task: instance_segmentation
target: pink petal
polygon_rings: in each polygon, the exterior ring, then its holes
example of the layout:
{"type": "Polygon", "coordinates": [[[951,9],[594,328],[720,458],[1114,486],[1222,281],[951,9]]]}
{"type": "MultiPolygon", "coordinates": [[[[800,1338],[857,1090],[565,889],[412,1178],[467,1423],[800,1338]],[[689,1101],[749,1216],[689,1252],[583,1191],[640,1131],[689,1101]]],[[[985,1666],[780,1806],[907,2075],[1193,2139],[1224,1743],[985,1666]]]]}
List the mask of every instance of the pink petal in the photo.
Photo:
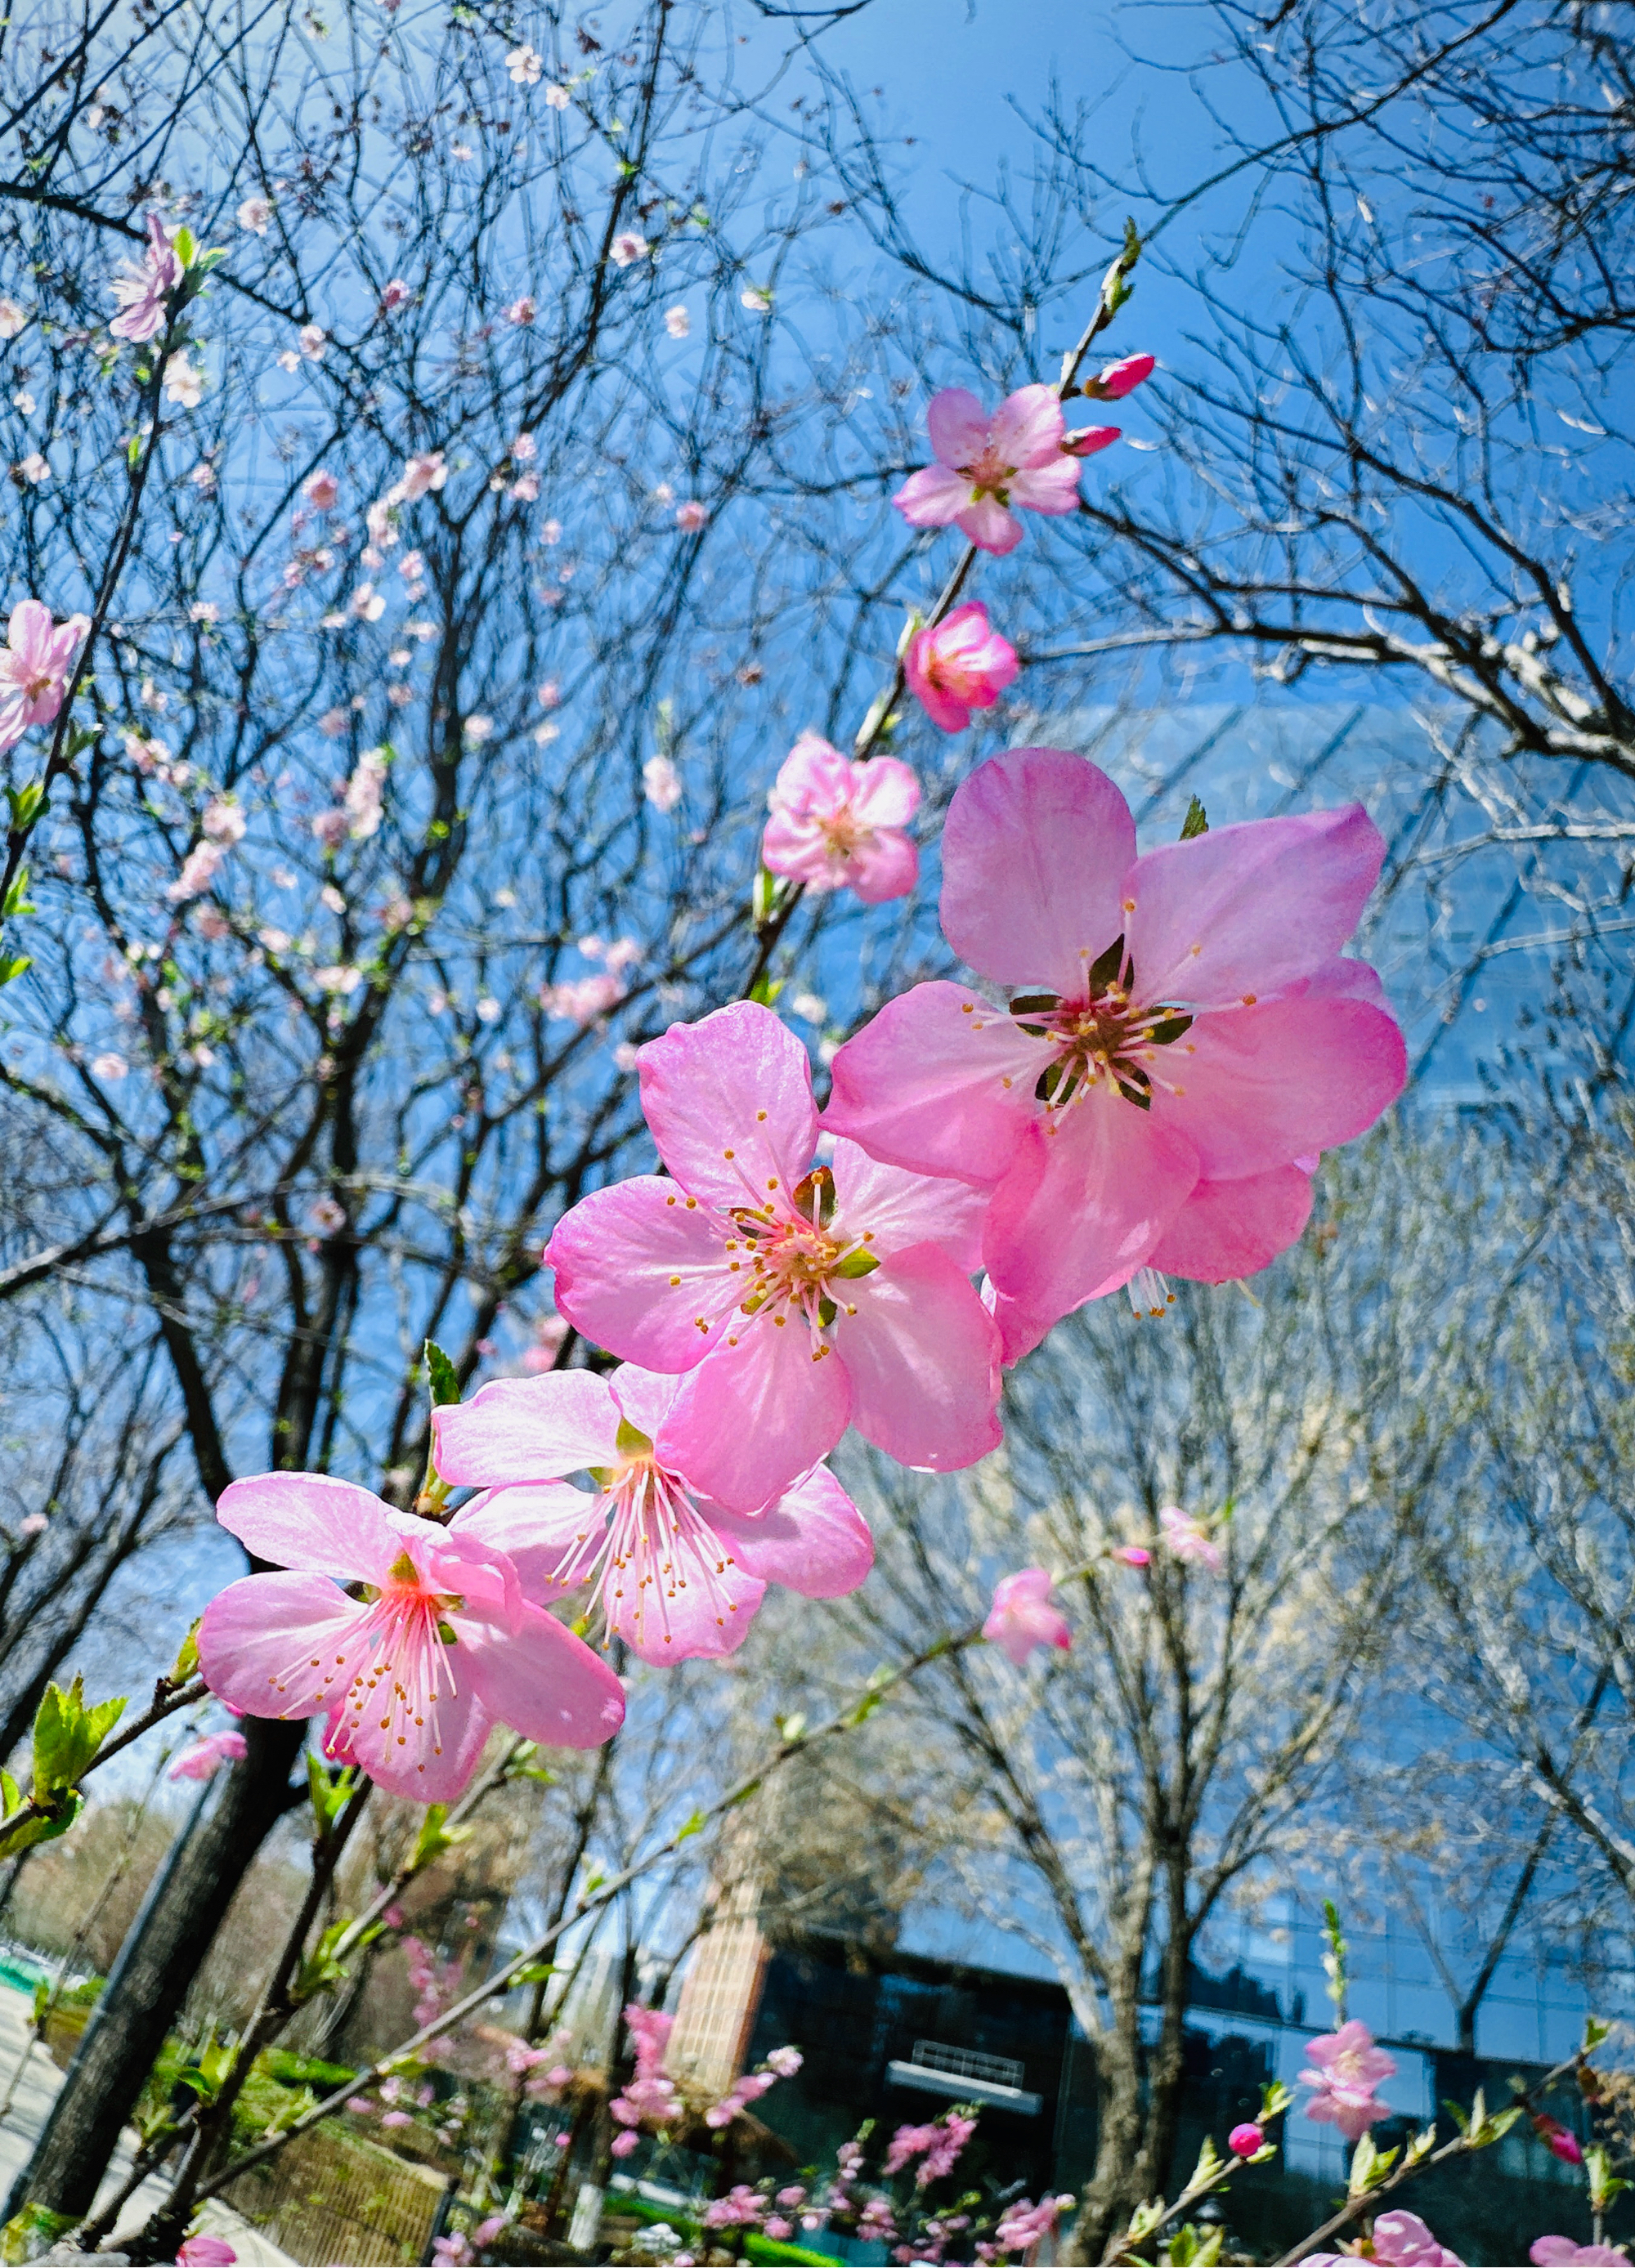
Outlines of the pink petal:
{"type": "Polygon", "coordinates": [[[729,1510],[752,1513],[781,1495],[836,1445],[851,1416],[851,1391],[842,1360],[829,1355],[814,1360],[813,1339],[798,1319],[781,1328],[764,1313],[758,1318],[741,1318],[737,1344],[723,1344],[685,1381],[656,1444],[662,1462],[729,1510]]]}
{"type": "Polygon", "coordinates": [[[836,1328],[836,1344],[852,1385],[852,1422],[864,1437],[904,1464],[939,1470],[963,1469],[998,1446],[1003,1435],[996,1408],[999,1383],[998,1333],[984,1307],[955,1263],[927,1243],[900,1253],[849,1288],[857,1313],[843,1312],[836,1328]]]}
{"type": "Polygon", "coordinates": [[[252,1575],[231,1584],[210,1602],[201,1622],[197,1640],[203,1673],[211,1691],[242,1714],[269,1718],[304,1718],[326,1711],[345,1694],[364,1655],[358,1631],[366,1612],[323,1576],[299,1572],[252,1575]]]}
{"type": "Polygon", "coordinates": [[[974,545],[996,556],[1005,556],[1020,543],[1025,532],[1021,521],[991,493],[971,497],[953,515],[954,522],[974,545]]]}
{"type": "Polygon", "coordinates": [[[1035,747],[1013,751],[980,765],[952,799],[943,834],[941,922],[951,947],[976,971],[1008,986],[1043,985],[1068,998],[1084,998],[1086,968],[1123,929],[1120,887],[1134,853],[1135,828],[1127,804],[1115,784],[1097,767],[1064,750],[1035,747]]]}
{"type": "Polygon", "coordinates": [[[781,767],[768,800],[771,808],[804,815],[814,814],[830,815],[844,809],[853,798],[853,762],[815,733],[803,731],[781,767]]]}
{"type": "Polygon", "coordinates": [[[676,1375],[654,1373],[628,1363],[620,1366],[611,1375],[608,1382],[622,1415],[651,1440],[654,1441],[679,1388],[676,1375]]]}
{"type": "Polygon", "coordinates": [[[427,1740],[417,1755],[389,1728],[383,1730],[375,1716],[350,1711],[330,1721],[325,1752],[360,1765],[387,1793],[418,1802],[451,1802],[461,1793],[469,1780],[495,1722],[469,1689],[469,1675],[462,1665],[461,1690],[444,1696],[438,1703],[436,1741],[427,1740]]]}
{"type": "Polygon", "coordinates": [[[935,454],[944,467],[965,467],[983,453],[989,439],[989,416],[981,402],[968,389],[943,388],[932,399],[927,409],[927,429],[935,454]]]}
{"type": "Polygon", "coordinates": [[[959,474],[938,463],[913,473],[890,501],[910,525],[917,528],[950,525],[969,502],[970,482],[959,474]]]}
{"type": "Polygon", "coordinates": [[[737,1563],[732,1539],[713,1535],[713,1521],[731,1517],[711,1509],[711,1547],[707,1558],[696,1542],[673,1541],[661,1572],[645,1571],[646,1580],[634,1564],[609,1566],[600,1593],[609,1631],[621,1638],[644,1660],[661,1668],[691,1658],[720,1658],[740,1646],[765,1594],[765,1583],[737,1563]]]}
{"type": "Polygon", "coordinates": [[[562,1481],[543,1481],[488,1490],[461,1509],[449,1527],[452,1534],[468,1535],[504,1553],[514,1567],[524,1594],[534,1604],[562,1596],[554,1579],[565,1556],[600,1521],[593,1495],[562,1481]]]}
{"type": "Polygon", "coordinates": [[[777,1582],[811,1599],[846,1595],[859,1587],[872,1569],[874,1555],[872,1535],[859,1511],[826,1465],[821,1465],[766,1511],[752,1516],[737,1515],[715,1506],[708,1513],[712,1525],[731,1547],[739,1565],[764,1582],[777,1582]]]}
{"type": "Polygon", "coordinates": [[[908,895],[916,886],[918,871],[918,850],[909,837],[895,828],[879,830],[871,842],[858,845],[845,863],[845,882],[865,904],[880,903],[908,895]]]}
{"type": "Polygon", "coordinates": [[[902,827],[918,808],[921,793],[918,779],[910,767],[901,760],[887,756],[878,756],[866,762],[851,767],[852,777],[850,799],[855,817],[870,828],[902,827]]]}
{"type": "Polygon", "coordinates": [[[598,1747],[619,1729],[624,1716],[624,1694],[619,1677],[584,1642],[540,1609],[525,1608],[521,1627],[514,1638],[461,1626],[457,1656],[475,1693],[490,1713],[519,1734],[546,1746],[583,1748],[598,1747]]]}
{"type": "Polygon", "coordinates": [[[880,1163],[851,1140],[836,1139],[831,1161],[836,1189],[835,1229],[851,1236],[871,1232],[870,1252],[882,1261],[911,1246],[928,1241],[936,1244],[968,1274],[980,1264],[982,1228],[987,1208],[987,1194],[966,1184],[880,1163]]]}
{"type": "Polygon", "coordinates": [[[638,1051],[642,1106],[661,1159],[686,1191],[725,1207],[764,1204],[769,1191],[785,1190],[809,1169],[818,1127],[806,1048],[770,1009],[755,1004],[740,1003],[715,1012],[695,1025],[677,1024],[638,1051]]]}
{"type": "Polygon", "coordinates": [[[1006,1173],[1035,1116],[1035,1083],[1049,1057],[1044,1045],[962,985],[937,982],[921,984],[886,1005],[835,1057],[824,1127],[850,1137],[882,1160],[933,1174],[956,1176],[990,1187],[1006,1173]]]}
{"type": "Polygon", "coordinates": [[[1044,1341],[1058,1319],[1051,1314],[1036,1315],[1017,1300],[998,1292],[989,1278],[983,1296],[1000,1334],[1001,1362],[1005,1368],[1013,1366],[1044,1341]]]}
{"type": "Polygon", "coordinates": [[[911,643],[905,659],[905,674],[907,683],[932,721],[946,732],[961,732],[969,723],[972,707],[947,688],[934,682],[926,674],[927,649],[924,642],[929,634],[922,631],[911,643]]]}
{"type": "Polygon", "coordinates": [[[511,1483],[552,1479],[614,1461],[620,1412],[607,1380],[587,1370],[565,1370],[527,1379],[497,1381],[483,1386],[471,1402],[436,1409],[431,1415],[438,1471],[447,1482],[492,1488],[511,1483]]]}
{"type": "Polygon", "coordinates": [[[1160,1052],[1159,1070],[1185,1093],[1155,1094],[1152,1118],[1185,1132],[1196,1147],[1204,1178],[1226,1180],[1261,1171],[1351,1139],[1372,1124],[1403,1089],[1407,1071],[1405,1045],[1393,1017],[1364,1001],[1320,996],[1274,999],[1251,1009],[1198,1018],[1184,1041],[1160,1052]]]}
{"type": "Polygon", "coordinates": [[[1234,825],[1154,850],[1135,862],[1123,884],[1123,895],[1136,902],[1125,928],[1141,999],[1205,1006],[1235,1004],[1247,994],[1264,997],[1312,975],[1331,960],[1351,934],[1381,871],[1384,840],[1360,805],[1234,825]]]}
{"type": "Polygon", "coordinates": [[[711,1324],[736,1303],[735,1279],[727,1270],[722,1219],[705,1206],[688,1200],[674,1181],[637,1175],[580,1200],[556,1226],[545,1256],[555,1270],[557,1309],[591,1338],[619,1357],[661,1370],[681,1371],[697,1363],[713,1342],[694,1320],[701,1314],[711,1324]]]}
{"type": "Polygon", "coordinates": [[[343,1580],[374,1579],[396,1556],[396,1544],[381,1499],[354,1484],[321,1475],[279,1472],[235,1481],[225,1490],[217,1506],[217,1519],[258,1558],[343,1580]]]}
{"type": "Polygon", "coordinates": [[[1058,453],[1064,428],[1063,410],[1055,389],[1048,385],[1035,384],[1013,391],[994,413],[990,429],[995,453],[1012,466],[1023,468],[1047,465],[1058,453]]]}
{"type": "Polygon", "coordinates": [[[1019,1301],[1035,1320],[1055,1322],[1088,1300],[1119,1287],[1144,1263],[1198,1178],[1196,1151],[1184,1135],[1100,1086],[1064,1115],[1057,1135],[1035,1134],[1033,1152],[1021,1158],[996,1192],[984,1235],[986,1267],[998,1290],[1019,1301]]]}
{"type": "Polygon", "coordinates": [[[1075,512],[1079,499],[1079,457],[1075,454],[1058,454],[1053,461],[1036,469],[1026,469],[1017,472],[1009,489],[1010,503],[1015,506],[1052,515],[1061,515],[1075,512]]]}
{"type": "Polygon", "coordinates": [[[1154,1248],[1148,1263],[1163,1273],[1216,1284],[1256,1274],[1302,1234],[1312,1207],[1312,1185],[1309,1174],[1293,1164],[1233,1181],[1199,1181],[1154,1248]]]}

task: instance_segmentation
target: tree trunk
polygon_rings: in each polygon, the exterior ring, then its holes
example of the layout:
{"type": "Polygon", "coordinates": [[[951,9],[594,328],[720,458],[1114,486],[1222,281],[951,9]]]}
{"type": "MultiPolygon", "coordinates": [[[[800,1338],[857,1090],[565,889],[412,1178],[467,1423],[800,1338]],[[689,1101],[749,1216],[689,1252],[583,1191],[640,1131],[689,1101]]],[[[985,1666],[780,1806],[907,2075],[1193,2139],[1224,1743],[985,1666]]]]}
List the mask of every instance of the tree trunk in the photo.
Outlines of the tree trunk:
{"type": "Polygon", "coordinates": [[[173,1845],[126,1939],[28,2164],[14,2184],[3,2214],[8,2221],[26,2205],[77,2220],[89,2212],[122,2131],[232,1898],[273,1826],[291,1806],[290,1773],[306,1738],[306,1723],[244,1719],[247,1758],[232,1771],[207,1816],[204,1796],[173,1845]]]}
{"type": "Polygon", "coordinates": [[[1079,2211],[1061,2250],[1060,2260],[1077,2268],[1101,2261],[1110,2238],[1123,2228],[1143,2194],[1138,2174],[1144,2138],[1138,1992],[1112,2010],[1112,2021],[1094,2038],[1097,2088],[1097,2131],[1094,2169],[1083,2192],[1079,2211]]]}

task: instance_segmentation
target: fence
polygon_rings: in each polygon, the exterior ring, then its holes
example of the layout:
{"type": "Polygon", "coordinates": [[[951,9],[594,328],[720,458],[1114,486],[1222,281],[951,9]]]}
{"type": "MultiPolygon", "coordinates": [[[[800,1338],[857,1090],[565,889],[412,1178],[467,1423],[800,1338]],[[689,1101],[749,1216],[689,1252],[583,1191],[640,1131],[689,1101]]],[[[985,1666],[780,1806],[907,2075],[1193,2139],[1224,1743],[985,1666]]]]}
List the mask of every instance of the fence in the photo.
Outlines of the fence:
{"type": "Polygon", "coordinates": [[[242,2176],[225,2194],[226,2201],[270,2242],[306,2268],[342,2261],[350,2268],[414,2268],[425,2253],[446,2180],[434,2169],[412,2164],[359,2136],[322,2125],[290,2143],[276,2158],[242,2176]]]}

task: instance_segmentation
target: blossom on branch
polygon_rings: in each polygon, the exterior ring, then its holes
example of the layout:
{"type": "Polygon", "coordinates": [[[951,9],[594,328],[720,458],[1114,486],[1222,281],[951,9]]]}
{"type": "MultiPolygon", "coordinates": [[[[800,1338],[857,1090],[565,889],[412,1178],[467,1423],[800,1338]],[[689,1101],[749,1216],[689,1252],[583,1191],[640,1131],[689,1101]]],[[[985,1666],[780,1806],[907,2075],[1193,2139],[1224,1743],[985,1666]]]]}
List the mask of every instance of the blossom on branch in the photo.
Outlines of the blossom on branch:
{"type": "Polygon", "coordinates": [[[180,1753],[167,1777],[173,1781],[183,1778],[204,1780],[212,1777],[224,1763],[241,1762],[248,1753],[245,1736],[236,1730],[229,1729],[207,1736],[180,1753]]]}
{"type": "Polygon", "coordinates": [[[879,903],[910,893],[918,878],[917,850],[903,829],[919,803],[920,789],[911,769],[895,758],[880,757],[866,764],[851,760],[813,732],[803,733],[780,770],[768,799],[770,816],[763,835],[761,857],[768,870],[819,893],[850,887],[866,903],[879,903]]]}
{"type": "Polygon", "coordinates": [[[8,621],[5,646],[0,649],[0,752],[13,746],[30,725],[53,722],[60,711],[76,653],[90,626],[89,617],[75,613],[59,626],[55,624],[49,608],[36,600],[25,600],[13,608],[8,621]]]}
{"type": "Polygon", "coordinates": [[[922,630],[912,638],[903,662],[907,683],[934,723],[947,732],[961,731],[968,725],[972,710],[991,708],[1018,674],[1017,652],[1003,636],[990,628],[985,606],[975,601],[953,611],[939,622],[922,630]]]}
{"type": "Polygon", "coordinates": [[[1220,1546],[1212,1540],[1205,1529],[1177,1506],[1167,1506],[1160,1509],[1158,1516],[1163,1543],[1176,1558],[1202,1565],[1213,1572],[1220,1573],[1224,1562],[1220,1546]]]}
{"type": "Polygon", "coordinates": [[[740,1003],[649,1042],[637,1053],[644,1113],[670,1179],[640,1175],[584,1198],[559,1221],[547,1250],[561,1313],[615,1355],[658,1371],[689,1373],[666,1418],[668,1450],[693,1484],[736,1512],[756,1512],[828,1454],[849,1425],[902,1462],[947,1471],[971,1464],[998,1444],[998,1332],[969,1281],[983,1201],[976,1191],[877,1164],[850,1141],[836,1143],[830,1165],[813,1165],[819,1129],[806,1049],[768,1008],[740,1003]]]}
{"type": "Polygon", "coordinates": [[[1304,2115],[1317,2123],[1333,2124],[1350,2141],[1356,2142],[1371,2125],[1391,2115],[1389,2106],[1373,2092],[1377,2083],[1396,2074],[1398,2066],[1391,2055],[1376,2046],[1368,2029],[1359,2020],[1351,2019],[1334,2031],[1307,2043],[1308,2066],[1299,2074],[1302,2082],[1316,2090],[1304,2107],[1304,2115]]]}
{"type": "Polygon", "coordinates": [[[1053,1580],[1045,1569],[1029,1568],[1003,1578],[996,1587],[991,1610],[983,1627],[983,1638],[999,1646],[1017,1667],[1024,1666],[1033,1651],[1042,1646],[1069,1651],[1072,1643],[1071,1628],[1064,1616],[1048,1602],[1053,1580]]]}
{"type": "Polygon", "coordinates": [[[110,284],[121,311],[108,324],[112,335],[137,344],[152,340],[165,326],[166,297],[180,284],[185,271],[158,214],[150,212],[147,221],[148,247],[140,263],[122,262],[122,271],[110,284]]]}
{"type": "Polygon", "coordinates": [[[923,528],[954,524],[978,548],[1003,556],[1015,548],[1024,531],[1013,506],[1053,514],[1071,513],[1077,506],[1079,473],[1076,460],[1064,453],[1064,423],[1060,402],[1053,387],[1035,384],[1013,392],[991,416],[965,388],[946,388],[932,399],[926,422],[937,462],[913,474],[891,501],[911,526],[923,528]]]}

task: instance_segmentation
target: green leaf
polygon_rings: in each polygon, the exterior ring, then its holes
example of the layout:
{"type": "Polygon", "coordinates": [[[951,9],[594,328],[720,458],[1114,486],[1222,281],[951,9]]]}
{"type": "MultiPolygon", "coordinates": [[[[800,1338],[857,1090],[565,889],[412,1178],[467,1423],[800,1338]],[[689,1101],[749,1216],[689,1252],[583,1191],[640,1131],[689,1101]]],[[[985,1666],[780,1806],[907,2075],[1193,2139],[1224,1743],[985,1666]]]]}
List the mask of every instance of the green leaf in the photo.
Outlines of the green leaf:
{"type": "Polygon", "coordinates": [[[35,1800],[76,1787],[126,1706],[123,1696],[88,1707],[85,1705],[82,1677],[77,1674],[66,1693],[54,1683],[48,1684],[37,1712],[33,1729],[34,1793],[35,1800]]]}
{"type": "Polygon", "coordinates": [[[756,925],[763,924],[775,910],[781,886],[778,878],[762,865],[757,870],[752,887],[752,917],[756,925]]]}
{"type": "Polygon", "coordinates": [[[34,905],[27,901],[26,894],[29,878],[29,868],[26,865],[19,866],[0,906],[0,919],[36,911],[34,905]]]}
{"type": "Polygon", "coordinates": [[[355,1792],[358,1779],[357,1769],[350,1766],[331,1770],[314,1751],[307,1751],[309,1792],[315,1818],[321,1831],[331,1828],[355,1792]]]}
{"type": "Polygon", "coordinates": [[[4,1768],[0,1766],[0,1817],[8,1817],[21,1807],[23,1798],[18,1783],[4,1768]]]}
{"type": "Polygon", "coordinates": [[[1211,2183],[1222,2169],[1223,2163],[1219,2155],[1212,2137],[1206,2135],[1203,2140],[1198,2159],[1188,2187],[1191,2189],[1199,2188],[1211,2183]]]}
{"type": "Polygon", "coordinates": [[[0,988],[8,983],[26,971],[33,964],[32,956],[10,954],[0,952],[0,988]]]}
{"type": "Polygon", "coordinates": [[[183,269],[188,269],[193,266],[197,252],[196,241],[190,229],[184,224],[176,232],[172,240],[172,246],[183,269]]]}
{"type": "Polygon", "coordinates": [[[1588,2054],[1609,2036],[1610,2028],[1609,2023],[1593,2015],[1587,2018],[1582,2048],[1580,2051],[1585,2054],[1588,2054]]]}
{"type": "Polygon", "coordinates": [[[462,1397],[454,1366],[446,1352],[433,1340],[426,1339],[423,1349],[432,1408],[457,1405],[462,1397]]]}
{"type": "Polygon", "coordinates": [[[804,1712],[796,1712],[786,1716],[775,1714],[774,1721],[782,1741],[786,1745],[794,1745],[803,1738],[806,1730],[807,1719],[804,1712]]]}
{"type": "Polygon", "coordinates": [[[30,825],[41,809],[45,799],[44,782],[29,783],[19,789],[6,789],[6,796],[10,810],[12,830],[19,832],[30,825]]]}
{"type": "Polygon", "coordinates": [[[695,1809],[678,1831],[674,1839],[677,1845],[700,1832],[706,1823],[705,1815],[702,1810],[695,1809]]]}
{"type": "Polygon", "coordinates": [[[1181,828],[1180,840],[1187,842],[1208,832],[1208,823],[1205,809],[1197,795],[1189,798],[1189,806],[1181,828]]]}
{"type": "Polygon", "coordinates": [[[775,977],[766,970],[756,980],[747,997],[751,1003],[769,1007],[774,1006],[785,985],[785,980],[775,977]]]}
{"type": "Polygon", "coordinates": [[[513,1984],[532,1984],[546,1982],[557,1972],[554,1965],[547,1962],[533,1962],[515,1973],[512,1980],[513,1984]]]}
{"type": "Polygon", "coordinates": [[[197,1635],[203,1616],[195,1618],[185,1636],[166,1681],[174,1688],[186,1683],[198,1671],[200,1660],[197,1645],[197,1635]]]}
{"type": "Polygon", "coordinates": [[[446,1827],[447,1806],[441,1804],[433,1804],[427,1807],[409,1861],[411,1871],[417,1872],[431,1863],[446,1851],[468,1839],[473,1830],[470,1827],[457,1826],[453,1828],[446,1827]]]}

